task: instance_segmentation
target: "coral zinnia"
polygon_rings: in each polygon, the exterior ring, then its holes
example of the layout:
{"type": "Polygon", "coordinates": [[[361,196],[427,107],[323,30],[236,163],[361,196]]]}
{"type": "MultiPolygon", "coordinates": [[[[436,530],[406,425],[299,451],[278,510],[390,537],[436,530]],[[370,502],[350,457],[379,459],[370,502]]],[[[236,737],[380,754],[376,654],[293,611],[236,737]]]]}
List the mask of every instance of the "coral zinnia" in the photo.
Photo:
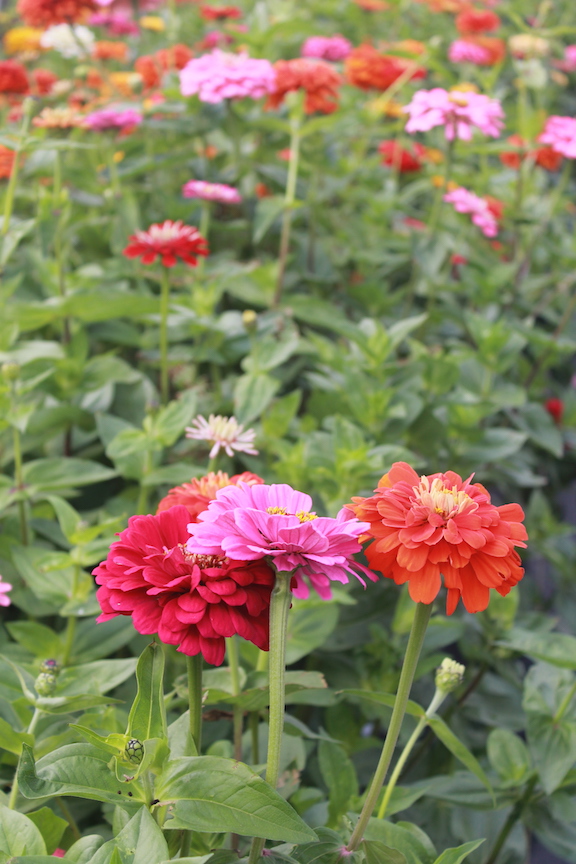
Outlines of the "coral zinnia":
{"type": "Polygon", "coordinates": [[[176,505],[186,506],[192,522],[198,522],[197,518],[200,513],[207,509],[209,502],[215,498],[218,491],[227,486],[237,486],[241,483],[245,483],[251,486],[263,484],[264,480],[257,475],[250,472],[245,472],[229,477],[226,472],[218,471],[217,473],[209,472],[206,476],[199,478],[192,478],[190,482],[173,488],[168,493],[160,502],[156,513],[164,511],[176,505]]]}
{"type": "Polygon", "coordinates": [[[180,220],[176,221],[167,220],[161,224],[153,224],[145,231],[139,231],[129,237],[129,245],[122,251],[125,256],[131,258],[142,257],[142,264],[152,264],[159,256],[164,267],[171,267],[176,264],[178,258],[190,266],[196,266],[198,262],[198,256],[208,256],[208,244],[196,227],[183,224],[180,220]]]}
{"type": "Polygon", "coordinates": [[[13,167],[15,159],[15,151],[0,144],[0,179],[6,179],[10,177],[13,167]]]}
{"type": "Polygon", "coordinates": [[[351,558],[360,548],[358,538],[369,526],[354,519],[343,509],[336,518],[319,517],[311,511],[312,503],[310,496],[299,492],[286,484],[249,486],[243,483],[237,487],[228,487],[221,490],[203,513],[199,514],[198,523],[188,525],[192,536],[188,544],[189,550],[211,554],[226,554],[238,560],[254,560],[269,555],[279,571],[292,572],[295,580],[293,592],[297,597],[307,597],[309,593],[308,581],[323,599],[331,599],[330,581],[348,583],[350,573],[364,583],[358,569],[374,581],[377,577],[351,558]]]}
{"type": "Polygon", "coordinates": [[[506,142],[518,149],[514,151],[509,151],[500,154],[500,160],[505,166],[517,170],[525,159],[529,157],[533,159],[535,163],[546,170],[553,172],[558,170],[563,160],[562,154],[558,153],[549,145],[532,149],[521,136],[516,134],[509,137],[506,142]]]}
{"type": "Polygon", "coordinates": [[[455,20],[456,27],[460,33],[464,34],[477,33],[482,33],[496,30],[501,26],[501,21],[498,15],[490,10],[473,9],[473,7],[469,7],[458,14],[455,20]]]}
{"type": "Polygon", "coordinates": [[[402,76],[406,76],[408,81],[426,77],[426,70],[410,59],[390,55],[382,54],[370,44],[363,44],[353,49],[345,60],[345,71],[350,84],[365,90],[373,89],[385,91],[402,76]]]}
{"type": "Polygon", "coordinates": [[[268,649],[269,632],[268,615],[270,596],[275,577],[274,570],[262,561],[235,561],[223,556],[221,551],[208,555],[187,550],[189,514],[185,506],[177,506],[156,515],[133,516],[129,519],[128,528],[119,534],[120,539],[112,544],[107,559],[93,570],[98,585],[97,598],[102,610],[98,623],[120,615],[131,615],[136,630],[143,634],[158,634],[161,641],[179,646],[178,650],[189,656],[200,654],[212,665],[221,665],[225,652],[225,638],[237,634],[264,650],[268,649]]]}
{"type": "Polygon", "coordinates": [[[279,60],[274,65],[276,78],[274,91],[270,95],[266,104],[266,108],[275,108],[282,104],[287,93],[292,91],[305,90],[304,109],[306,113],[319,112],[329,114],[335,111],[338,106],[338,87],[341,82],[341,77],[329,63],[321,60],[314,60],[303,58],[298,58],[291,60],[279,60]]]}
{"type": "Polygon", "coordinates": [[[366,536],[375,540],[365,549],[370,566],[400,585],[408,582],[410,595],[413,601],[429,604],[435,599],[441,587],[441,575],[447,590],[447,614],[453,613],[461,597],[468,612],[482,611],[489,603],[489,588],[494,588],[503,596],[524,576],[520,558],[514,547],[526,547],[527,532],[521,523],[525,515],[518,503],[497,507],[491,503],[490,496],[484,487],[451,471],[421,477],[406,463],[398,462],[381,480],[373,496],[366,498],[355,498],[353,505],[347,505],[358,517],[370,523],[370,530],[366,536]]]}
{"type": "Polygon", "coordinates": [[[20,94],[27,93],[29,89],[29,83],[25,67],[16,61],[11,60],[0,61],[0,93],[18,93],[20,94]]]}
{"type": "Polygon", "coordinates": [[[202,18],[209,21],[225,19],[238,19],[242,17],[242,10],[235,6],[230,5],[214,7],[203,3],[200,7],[200,13],[202,18]]]}
{"type": "Polygon", "coordinates": [[[30,26],[46,28],[56,24],[76,22],[83,19],[87,13],[97,9],[95,0],[18,0],[17,11],[26,24],[30,26]]]}

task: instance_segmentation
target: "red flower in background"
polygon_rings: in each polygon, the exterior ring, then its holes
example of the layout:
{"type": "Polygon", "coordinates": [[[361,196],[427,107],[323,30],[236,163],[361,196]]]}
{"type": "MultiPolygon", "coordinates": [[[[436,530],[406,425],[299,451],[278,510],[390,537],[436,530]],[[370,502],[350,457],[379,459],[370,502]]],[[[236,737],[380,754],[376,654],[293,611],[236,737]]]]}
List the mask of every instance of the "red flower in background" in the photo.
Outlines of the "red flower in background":
{"type": "Polygon", "coordinates": [[[236,6],[228,5],[224,6],[214,7],[207,5],[200,5],[200,11],[201,17],[205,20],[237,19],[241,18],[243,14],[241,9],[236,6]]]}
{"type": "Polygon", "coordinates": [[[426,148],[422,145],[418,143],[412,144],[410,149],[403,148],[396,140],[387,140],[382,142],[378,146],[378,150],[383,156],[382,163],[397,170],[401,173],[406,173],[419,171],[423,166],[422,160],[426,153],[426,148]]]}
{"type": "Polygon", "coordinates": [[[25,67],[16,61],[12,60],[4,60],[0,62],[0,93],[23,94],[29,92],[29,83],[27,73],[25,67]]]}
{"type": "Polygon", "coordinates": [[[407,75],[409,80],[421,79],[427,75],[425,68],[416,65],[414,61],[406,58],[383,54],[371,45],[365,44],[353,49],[345,61],[345,72],[350,83],[364,90],[375,89],[385,91],[403,75],[407,75]]]}
{"type": "Polygon", "coordinates": [[[517,503],[498,507],[492,504],[487,490],[477,482],[473,484],[451,471],[421,477],[405,462],[394,463],[389,473],[383,476],[373,496],[353,499],[354,505],[346,505],[362,520],[370,523],[370,530],[364,539],[374,539],[365,551],[370,567],[400,585],[407,582],[412,601],[430,604],[440,592],[442,576],[447,590],[447,614],[453,613],[461,597],[468,612],[482,611],[488,606],[490,587],[504,596],[524,575],[520,559],[514,547],[525,547],[526,531],[522,523],[525,514],[517,503]]]}
{"type": "Polygon", "coordinates": [[[334,112],[338,106],[338,88],[341,82],[341,77],[330,64],[321,60],[312,60],[304,57],[286,61],[281,59],[274,64],[276,76],[275,90],[269,95],[266,105],[267,108],[277,108],[284,100],[285,95],[289,92],[302,89],[306,93],[304,107],[306,113],[320,112],[327,114],[334,112]]]}
{"type": "Polygon", "coordinates": [[[156,515],[134,516],[129,519],[128,528],[119,534],[120,539],[112,544],[107,559],[93,570],[98,585],[97,598],[103,611],[96,621],[106,621],[119,615],[131,615],[135,629],[142,634],[157,634],[161,641],[179,646],[177,650],[191,657],[201,653],[208,663],[220,666],[225,656],[225,638],[238,634],[263,650],[268,650],[270,594],[275,580],[275,571],[260,559],[253,561],[234,561],[224,556],[197,554],[186,549],[190,516],[186,507],[178,505],[156,515]]]}
{"type": "Polygon", "coordinates": [[[14,163],[15,157],[15,151],[1,145],[0,144],[0,179],[6,179],[10,177],[14,163]]]}
{"type": "Polygon", "coordinates": [[[564,412],[564,401],[558,398],[550,398],[545,403],[545,409],[552,417],[557,425],[561,424],[564,412]]]}
{"type": "Polygon", "coordinates": [[[54,85],[58,80],[58,78],[54,73],[47,69],[41,68],[37,68],[32,71],[33,85],[33,89],[36,91],[38,95],[46,95],[50,94],[54,85]]]}
{"type": "Polygon", "coordinates": [[[226,472],[218,471],[217,473],[209,472],[206,476],[199,478],[194,478],[189,482],[173,488],[168,493],[160,502],[157,509],[157,514],[177,505],[182,505],[187,508],[191,522],[196,522],[198,514],[207,509],[209,502],[216,498],[217,491],[230,485],[237,486],[241,483],[247,483],[249,486],[263,484],[265,480],[250,472],[245,472],[229,477],[226,472]]]}
{"type": "Polygon", "coordinates": [[[507,167],[517,170],[525,159],[529,157],[533,158],[535,163],[546,170],[553,172],[558,170],[563,160],[562,154],[558,153],[549,145],[537,147],[532,147],[520,136],[516,134],[511,136],[506,141],[519,150],[500,153],[500,160],[507,167]]]}
{"type": "Polygon", "coordinates": [[[490,32],[498,29],[501,25],[501,21],[498,15],[490,10],[477,9],[469,7],[458,14],[455,20],[456,27],[460,33],[465,34],[490,32]]]}
{"type": "Polygon", "coordinates": [[[151,225],[146,231],[139,231],[129,237],[129,245],[122,251],[125,256],[131,258],[142,257],[142,264],[152,264],[159,256],[164,267],[171,267],[176,264],[178,258],[190,266],[196,266],[198,262],[198,256],[205,256],[209,255],[207,243],[196,227],[185,225],[180,221],[167,220],[163,223],[151,225]]]}
{"type": "Polygon", "coordinates": [[[37,27],[49,27],[56,24],[77,22],[84,19],[88,12],[93,12],[98,8],[94,0],[18,0],[16,8],[17,12],[28,26],[37,27]]]}

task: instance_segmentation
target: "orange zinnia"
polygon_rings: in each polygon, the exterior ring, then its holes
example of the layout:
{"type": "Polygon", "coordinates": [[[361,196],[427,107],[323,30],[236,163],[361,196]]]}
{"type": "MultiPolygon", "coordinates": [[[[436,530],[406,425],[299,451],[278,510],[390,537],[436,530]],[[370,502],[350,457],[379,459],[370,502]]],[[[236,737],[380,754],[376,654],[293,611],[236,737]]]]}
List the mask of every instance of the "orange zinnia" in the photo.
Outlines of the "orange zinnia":
{"type": "Polygon", "coordinates": [[[219,490],[231,485],[237,486],[241,483],[245,483],[251,486],[263,484],[264,480],[257,475],[247,471],[231,477],[225,472],[219,470],[217,473],[211,472],[200,478],[194,478],[188,483],[172,488],[160,502],[156,512],[159,513],[177,505],[182,505],[187,508],[192,522],[198,522],[197,518],[200,513],[207,509],[209,502],[214,499],[219,490]]]}
{"type": "Polygon", "coordinates": [[[14,163],[15,157],[15,151],[8,148],[0,144],[0,179],[5,179],[10,177],[14,163]]]}
{"type": "Polygon", "coordinates": [[[370,44],[363,44],[353,50],[345,60],[345,69],[346,75],[351,84],[365,90],[373,89],[385,91],[399,78],[410,71],[409,79],[419,79],[426,76],[426,70],[416,65],[414,61],[406,58],[382,54],[370,44]]]}
{"type": "Polygon", "coordinates": [[[18,0],[16,9],[26,25],[34,27],[49,27],[56,24],[77,22],[84,19],[88,13],[96,10],[97,6],[95,0],[18,0]]]}
{"type": "Polygon", "coordinates": [[[92,53],[92,57],[97,60],[111,60],[126,61],[128,54],[128,46],[123,42],[110,41],[105,40],[95,42],[92,53]]]}
{"type": "Polygon", "coordinates": [[[338,106],[338,87],[341,82],[341,77],[334,69],[332,65],[322,60],[313,60],[304,58],[289,60],[279,60],[274,65],[276,76],[275,90],[268,98],[266,108],[275,108],[282,104],[287,93],[301,89],[306,93],[304,108],[306,113],[320,112],[327,114],[334,112],[338,106]]]}
{"type": "Polygon", "coordinates": [[[482,611],[488,606],[490,587],[500,594],[505,596],[524,574],[519,555],[514,547],[526,547],[527,532],[522,524],[524,514],[519,504],[492,505],[488,491],[478,483],[473,484],[451,471],[421,477],[405,462],[394,463],[389,473],[383,476],[373,496],[353,499],[354,503],[348,506],[360,520],[370,523],[370,530],[363,538],[374,540],[365,551],[370,567],[399,584],[408,583],[412,601],[431,604],[441,589],[441,575],[447,590],[447,614],[453,613],[461,597],[468,612],[482,611]]]}

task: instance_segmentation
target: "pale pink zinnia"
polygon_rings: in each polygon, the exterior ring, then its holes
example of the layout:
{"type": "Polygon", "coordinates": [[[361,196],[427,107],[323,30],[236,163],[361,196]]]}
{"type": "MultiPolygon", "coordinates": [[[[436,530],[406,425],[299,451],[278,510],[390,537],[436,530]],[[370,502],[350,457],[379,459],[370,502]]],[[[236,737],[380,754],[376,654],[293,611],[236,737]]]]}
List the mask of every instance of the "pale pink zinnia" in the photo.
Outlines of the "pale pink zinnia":
{"type": "Polygon", "coordinates": [[[6,607],[12,604],[7,594],[11,591],[13,586],[9,583],[2,581],[2,577],[0,575],[0,607],[6,607]]]}
{"type": "Polygon", "coordinates": [[[358,521],[346,510],[340,511],[337,518],[319,517],[312,510],[312,499],[308,495],[295,490],[287,484],[249,486],[241,483],[238,487],[227,487],[219,491],[206,510],[198,516],[199,521],[188,526],[191,537],[187,545],[190,552],[209,554],[225,554],[235,560],[257,560],[265,556],[270,557],[278,571],[291,572],[295,581],[293,591],[295,596],[304,598],[309,595],[309,584],[324,600],[331,597],[330,582],[347,583],[351,574],[365,584],[360,572],[375,582],[378,578],[362,565],[353,560],[353,555],[362,550],[358,538],[366,531],[368,524],[358,521]]]}
{"type": "Polygon", "coordinates": [[[190,60],[180,72],[181,95],[188,96],[198,94],[200,101],[216,104],[226,99],[252,98],[257,99],[274,92],[276,77],[274,68],[268,60],[250,58],[247,53],[233,54],[217,50],[190,60]]]}
{"type": "Polygon", "coordinates": [[[489,204],[485,199],[478,196],[463,187],[460,187],[442,196],[444,201],[452,204],[457,212],[470,215],[472,221],[482,232],[486,237],[495,237],[498,233],[498,223],[490,209],[489,204]]]}
{"type": "Polygon", "coordinates": [[[118,36],[125,35],[139,35],[139,28],[135,22],[123,14],[119,14],[110,12],[95,12],[90,18],[88,23],[92,26],[105,28],[110,35],[118,36]]]}
{"type": "Polygon", "coordinates": [[[244,430],[243,425],[239,424],[235,417],[228,417],[210,414],[208,422],[203,415],[198,415],[192,422],[192,426],[186,428],[186,437],[195,440],[204,440],[214,443],[208,458],[213,459],[222,448],[228,456],[232,457],[235,451],[257,456],[258,452],[252,445],[257,433],[252,429],[244,430]]]}
{"type": "Polygon", "coordinates": [[[415,93],[410,103],[402,110],[410,116],[405,130],[410,133],[428,131],[437,126],[445,126],[445,138],[450,142],[456,138],[467,141],[471,140],[473,127],[480,129],[483,133],[492,137],[498,137],[502,129],[504,115],[500,102],[485,95],[467,91],[447,91],[441,88],[434,88],[430,90],[420,90],[415,93]]]}
{"type": "Polygon", "coordinates": [[[318,36],[309,37],[304,43],[301,50],[301,56],[304,57],[321,59],[333,62],[338,62],[345,59],[350,53],[352,49],[352,45],[346,38],[339,34],[332,37],[318,36]]]}
{"type": "Polygon", "coordinates": [[[478,65],[484,65],[490,61],[491,54],[486,48],[464,39],[458,39],[451,43],[448,53],[448,59],[454,63],[463,63],[467,62],[478,65]]]}
{"type": "Polygon", "coordinates": [[[189,180],[182,188],[182,193],[185,198],[196,198],[223,203],[234,204],[239,203],[243,200],[240,194],[235,188],[225,184],[213,183],[201,180],[189,180]]]}
{"type": "Polygon", "coordinates": [[[124,129],[136,126],[142,123],[143,115],[139,112],[133,109],[119,109],[111,107],[93,112],[85,117],[84,121],[84,125],[92,130],[101,131],[116,129],[124,129]]]}
{"type": "Polygon", "coordinates": [[[572,159],[576,159],[576,118],[555,115],[548,118],[543,132],[537,140],[541,143],[550,145],[555,152],[572,159]]]}

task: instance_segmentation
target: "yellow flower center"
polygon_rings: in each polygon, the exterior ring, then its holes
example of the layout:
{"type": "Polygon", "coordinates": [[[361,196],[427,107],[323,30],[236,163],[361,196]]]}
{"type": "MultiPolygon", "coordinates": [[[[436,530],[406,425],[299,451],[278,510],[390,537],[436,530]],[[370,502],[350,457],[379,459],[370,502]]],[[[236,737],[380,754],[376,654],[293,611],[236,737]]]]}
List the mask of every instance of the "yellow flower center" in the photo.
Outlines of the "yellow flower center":
{"type": "Polygon", "coordinates": [[[286,508],[283,508],[271,506],[266,509],[266,512],[272,515],[294,515],[298,518],[301,523],[314,520],[314,519],[318,518],[316,513],[301,510],[293,514],[289,514],[286,508]]]}
{"type": "Polygon", "coordinates": [[[422,504],[445,519],[452,518],[466,509],[476,510],[478,506],[465,491],[456,489],[458,487],[447,488],[441,478],[435,478],[431,484],[428,477],[422,477],[419,486],[414,488],[417,496],[422,504]]]}

